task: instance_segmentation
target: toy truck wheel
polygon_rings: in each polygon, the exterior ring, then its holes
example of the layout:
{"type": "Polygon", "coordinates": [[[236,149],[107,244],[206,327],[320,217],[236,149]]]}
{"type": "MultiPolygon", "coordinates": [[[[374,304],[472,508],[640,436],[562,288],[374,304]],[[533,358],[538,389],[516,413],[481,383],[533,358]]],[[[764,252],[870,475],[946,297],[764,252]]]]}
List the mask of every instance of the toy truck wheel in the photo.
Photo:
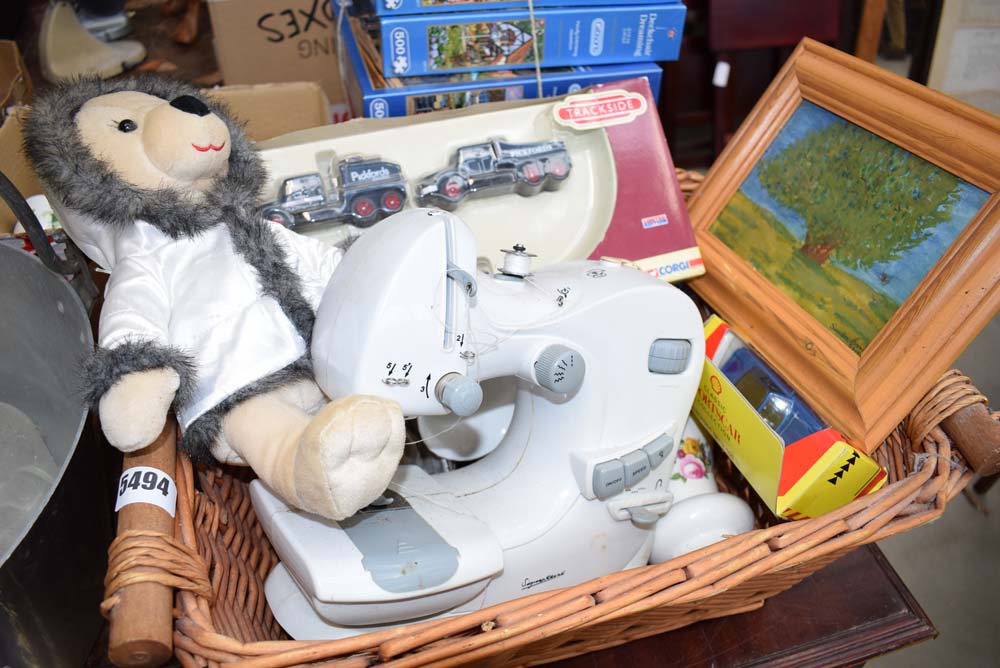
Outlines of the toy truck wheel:
{"type": "Polygon", "coordinates": [[[521,196],[528,197],[538,194],[545,187],[546,179],[546,173],[543,164],[537,160],[531,160],[517,167],[515,186],[515,192],[521,196]]]}
{"type": "Polygon", "coordinates": [[[290,229],[294,227],[294,216],[285,210],[278,207],[267,207],[262,213],[264,219],[273,222],[280,224],[285,227],[290,229]]]}
{"type": "Polygon", "coordinates": [[[531,160],[517,168],[517,193],[526,197],[537,194],[541,189],[545,182],[545,167],[537,160],[531,160]]]}
{"type": "Polygon", "coordinates": [[[373,200],[368,197],[360,197],[351,202],[351,210],[355,217],[360,220],[358,222],[366,221],[371,218],[375,211],[375,205],[373,200]]]}
{"type": "Polygon", "coordinates": [[[519,169],[519,173],[522,180],[531,185],[539,184],[545,176],[545,171],[542,165],[539,161],[532,160],[521,165],[519,169]]]}
{"type": "Polygon", "coordinates": [[[561,181],[567,177],[569,172],[569,164],[563,157],[555,157],[548,160],[546,166],[546,172],[552,179],[561,181]]]}
{"type": "Polygon", "coordinates": [[[381,200],[381,206],[384,211],[388,213],[394,213],[400,210],[403,204],[403,199],[401,195],[398,191],[388,191],[383,194],[381,200]]]}
{"type": "Polygon", "coordinates": [[[466,182],[459,176],[453,175],[442,179],[439,183],[439,190],[444,196],[453,201],[457,201],[464,196],[466,189],[466,182]]]}

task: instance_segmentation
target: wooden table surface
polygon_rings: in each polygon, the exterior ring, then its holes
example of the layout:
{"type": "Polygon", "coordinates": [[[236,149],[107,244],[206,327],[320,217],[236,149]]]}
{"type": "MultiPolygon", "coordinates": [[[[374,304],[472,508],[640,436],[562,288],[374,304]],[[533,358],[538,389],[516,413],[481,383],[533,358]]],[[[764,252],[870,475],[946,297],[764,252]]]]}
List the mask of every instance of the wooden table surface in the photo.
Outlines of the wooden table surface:
{"type": "Polygon", "coordinates": [[[936,636],[936,629],[877,547],[871,545],[859,548],[785,592],[770,599],[761,609],[745,614],[701,622],[681,629],[639,640],[617,647],[550,664],[546,668],[698,668],[797,667],[822,668],[859,665],[872,658],[936,636]]]}

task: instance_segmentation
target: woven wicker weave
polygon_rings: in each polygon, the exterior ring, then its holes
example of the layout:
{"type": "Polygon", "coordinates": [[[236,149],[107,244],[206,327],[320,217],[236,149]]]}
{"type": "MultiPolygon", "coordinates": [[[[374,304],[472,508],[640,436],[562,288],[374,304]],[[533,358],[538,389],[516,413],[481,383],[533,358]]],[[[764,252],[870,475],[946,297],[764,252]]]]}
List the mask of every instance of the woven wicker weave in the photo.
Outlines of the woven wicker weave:
{"type": "MultiPolygon", "coordinates": [[[[750,611],[858,546],[894,535],[935,519],[973,477],[939,424],[968,405],[986,401],[963,375],[956,371],[948,372],[874,454],[890,474],[885,488],[819,518],[778,524],[727,459],[718,456],[717,476],[724,487],[750,501],[762,527],[664,563],[609,575],[573,587],[529,596],[464,616],[420,623],[339,641],[288,641],[267,607],[263,584],[277,558],[252,510],[245,470],[195,471],[185,456],[177,459],[178,509],[174,539],[158,539],[138,531],[120,536],[110,548],[107,608],[114,605],[117,587],[136,581],[130,574],[132,566],[159,566],[159,574],[141,576],[176,588],[174,650],[184,668],[285,668],[295,666],[342,668],[381,665],[401,668],[468,666],[489,667],[537,665],[620,644],[706,619],[750,611]]],[[[698,188],[700,174],[677,170],[683,187],[698,188]]]]}
{"type": "MultiPolygon", "coordinates": [[[[423,623],[338,641],[287,641],[266,605],[262,584],[277,559],[253,511],[246,482],[233,471],[195,471],[184,456],[177,464],[178,508],[175,537],[158,543],[142,531],[122,536],[112,545],[108,580],[110,589],[129,583],[129,565],[160,565],[165,571],[152,579],[178,588],[174,639],[176,656],[186,668],[222,665],[244,668],[282,668],[308,665],[332,668],[359,666],[530,666],[605,648],[710,618],[750,611],[857,546],[893,535],[937,518],[972,476],[938,423],[963,407],[985,400],[958,371],[947,374],[875,454],[890,473],[887,487],[820,518],[779,524],[742,534],[665,563],[614,574],[565,589],[533,595],[460,617],[423,623]]],[[[753,502],[752,493],[724,457],[716,474],[753,502]]]]}

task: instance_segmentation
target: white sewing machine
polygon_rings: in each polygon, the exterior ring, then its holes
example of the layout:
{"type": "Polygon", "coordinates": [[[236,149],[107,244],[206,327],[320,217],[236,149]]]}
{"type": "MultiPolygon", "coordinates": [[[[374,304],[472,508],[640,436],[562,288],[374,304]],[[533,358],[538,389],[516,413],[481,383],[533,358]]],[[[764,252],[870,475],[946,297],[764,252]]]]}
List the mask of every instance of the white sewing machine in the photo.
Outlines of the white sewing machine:
{"type": "Polygon", "coordinates": [[[469,611],[528,594],[568,586],[615,571],[647,564],[658,519],[670,510],[674,444],[680,440],[702,370],[704,350],[702,323],[695,305],[679,289],[614,261],[572,261],[531,272],[530,255],[517,246],[497,274],[478,271],[473,233],[458,217],[443,211],[416,208],[387,218],[357,241],[330,282],[318,312],[312,351],[318,382],[331,398],[357,392],[397,399],[407,416],[472,415],[480,408],[483,381],[508,377],[515,383],[514,414],[500,444],[486,456],[463,467],[433,476],[414,466],[401,466],[384,498],[346,521],[334,522],[289,509],[257,481],[251,486],[254,506],[281,560],[266,582],[266,596],[278,622],[295,638],[329,638],[357,634],[388,623],[469,611]]]}

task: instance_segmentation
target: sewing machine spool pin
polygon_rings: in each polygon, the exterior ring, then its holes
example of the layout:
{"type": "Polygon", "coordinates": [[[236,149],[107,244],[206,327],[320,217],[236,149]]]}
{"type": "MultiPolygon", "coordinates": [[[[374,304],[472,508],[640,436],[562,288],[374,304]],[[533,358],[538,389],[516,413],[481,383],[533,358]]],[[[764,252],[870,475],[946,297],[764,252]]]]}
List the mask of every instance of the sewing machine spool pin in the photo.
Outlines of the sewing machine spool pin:
{"type": "Polygon", "coordinates": [[[531,259],[538,256],[527,252],[526,247],[522,244],[515,244],[512,249],[500,249],[504,254],[504,261],[501,269],[501,273],[507,276],[519,278],[524,278],[531,275],[532,264],[531,259]]]}

